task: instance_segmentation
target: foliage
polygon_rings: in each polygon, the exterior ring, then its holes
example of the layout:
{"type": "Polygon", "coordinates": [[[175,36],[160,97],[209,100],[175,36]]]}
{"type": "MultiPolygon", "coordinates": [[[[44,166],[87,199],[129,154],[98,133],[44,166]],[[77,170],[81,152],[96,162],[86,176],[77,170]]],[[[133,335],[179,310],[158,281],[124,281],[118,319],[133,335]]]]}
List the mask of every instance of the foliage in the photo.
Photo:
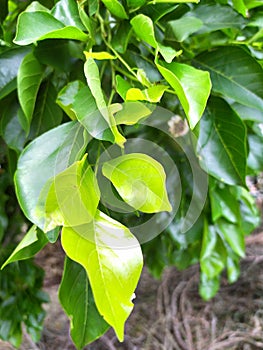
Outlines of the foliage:
{"type": "Polygon", "coordinates": [[[0,309],[7,308],[5,315],[12,315],[15,300],[23,306],[17,319],[6,319],[0,329],[0,336],[18,346],[21,340],[21,322],[25,323],[34,339],[38,339],[43,313],[40,304],[45,301],[38,289],[41,283],[40,272],[31,262],[19,261],[32,257],[47,244],[57,241],[61,230],[61,241],[66,255],[64,273],[59,292],[61,304],[71,320],[71,336],[78,350],[99,337],[112,326],[119,340],[123,340],[125,322],[132,310],[135,289],[139,279],[144,259],[151,272],[158,277],[165,266],[170,265],[183,269],[194,263],[200,262],[200,293],[205,300],[213,297],[219,288],[221,272],[226,269],[229,282],[234,283],[239,275],[239,261],[245,254],[245,238],[259,223],[259,214],[246,186],[246,177],[262,171],[263,75],[263,6],[261,1],[249,0],[230,1],[226,0],[176,1],[119,0],[109,1],[42,0],[36,1],[0,0],[0,114],[1,160],[0,234],[5,260],[1,274],[0,309]],[[7,253],[21,231],[22,222],[33,225],[7,260],[7,253]],[[21,223],[10,233],[14,218],[7,210],[8,191],[21,223]],[[23,291],[13,289],[15,285],[25,286],[33,304],[23,297],[23,291]],[[19,212],[13,188],[24,216],[19,212]]]}

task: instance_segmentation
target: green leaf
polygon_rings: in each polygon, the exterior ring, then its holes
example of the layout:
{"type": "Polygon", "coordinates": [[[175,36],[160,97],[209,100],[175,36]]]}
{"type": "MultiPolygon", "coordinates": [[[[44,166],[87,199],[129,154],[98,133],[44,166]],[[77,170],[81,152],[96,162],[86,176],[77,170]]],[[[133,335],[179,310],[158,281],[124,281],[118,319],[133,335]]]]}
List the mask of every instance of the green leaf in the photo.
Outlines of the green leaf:
{"type": "Polygon", "coordinates": [[[84,71],[87,81],[88,85],[95,100],[99,111],[103,116],[106,121],[110,127],[115,139],[115,143],[122,147],[126,139],[121,135],[116,126],[115,121],[110,111],[107,107],[103,94],[98,67],[93,58],[87,58],[87,59],[84,65],[84,71]]]}
{"type": "Polygon", "coordinates": [[[116,113],[115,118],[117,125],[122,124],[128,125],[132,125],[138,123],[140,120],[145,118],[151,115],[152,111],[153,110],[149,108],[151,107],[144,104],[145,103],[137,102],[127,102],[121,105],[122,109],[118,112],[116,113]]]}
{"type": "Polygon", "coordinates": [[[76,114],[73,110],[73,104],[76,96],[80,89],[84,87],[84,84],[80,81],[74,81],[69,83],[59,92],[59,93],[57,97],[56,103],[60,106],[69,117],[73,120],[77,119],[76,114]]]}
{"type": "Polygon", "coordinates": [[[246,128],[242,121],[224,100],[217,98],[212,98],[209,102],[208,107],[203,117],[200,122],[200,132],[198,142],[198,155],[201,167],[211,175],[228,184],[233,185],[245,185],[246,165],[247,150],[246,149],[246,128]]]}
{"type": "Polygon", "coordinates": [[[92,58],[96,60],[109,60],[116,59],[116,57],[105,51],[97,52],[90,52],[84,51],[84,52],[86,59],[91,58],[92,58]]]}
{"type": "Polygon", "coordinates": [[[261,137],[257,135],[248,135],[249,152],[248,155],[247,163],[248,169],[248,173],[256,174],[262,171],[263,171],[263,160],[262,156],[263,152],[263,137],[261,137]]]}
{"type": "Polygon", "coordinates": [[[244,234],[242,229],[238,224],[234,224],[230,223],[223,219],[219,219],[221,220],[218,220],[217,225],[219,231],[232,249],[237,255],[243,258],[245,257],[245,239],[244,234]]]}
{"type": "Polygon", "coordinates": [[[55,100],[57,92],[53,84],[49,80],[41,84],[37,98],[34,112],[30,130],[29,138],[33,139],[45,132],[57,126],[61,123],[63,116],[62,110],[58,107],[55,100]]]}
{"type": "Polygon", "coordinates": [[[26,132],[29,132],[30,125],[32,118],[38,91],[42,80],[45,68],[42,64],[40,64],[36,58],[33,53],[28,53],[24,58],[19,68],[17,78],[17,82],[18,96],[21,107],[24,113],[25,119],[26,132]]]}
{"type": "Polygon", "coordinates": [[[175,40],[179,42],[182,42],[188,38],[189,36],[197,31],[203,26],[203,22],[198,18],[192,17],[182,17],[182,18],[168,22],[168,28],[166,34],[166,38],[170,40],[175,40]]]}
{"type": "Polygon", "coordinates": [[[127,4],[129,8],[138,8],[143,6],[147,1],[148,0],[127,0],[127,4]]]}
{"type": "Polygon", "coordinates": [[[228,252],[226,268],[227,268],[227,275],[229,283],[233,283],[236,282],[240,275],[240,265],[239,260],[240,262],[240,257],[236,254],[230,249],[229,248],[228,252]]]}
{"type": "Polygon", "coordinates": [[[48,240],[45,234],[34,225],[31,228],[26,234],[12,253],[2,266],[1,269],[2,269],[7,265],[15,261],[27,259],[32,257],[44,247],[48,242],[48,240]]]}
{"type": "Polygon", "coordinates": [[[122,19],[127,19],[128,17],[123,6],[122,5],[118,0],[102,0],[102,1],[107,8],[113,15],[122,19]]]}
{"type": "Polygon", "coordinates": [[[153,23],[151,19],[143,14],[140,14],[136,16],[130,22],[136,35],[142,40],[144,41],[153,47],[159,50],[166,62],[170,63],[173,59],[173,58],[177,56],[177,52],[173,49],[171,47],[167,47],[157,42],[155,36],[153,23]]]}
{"type": "MultiPolygon", "coordinates": [[[[70,165],[82,157],[88,142],[87,136],[85,134],[82,126],[75,122],[69,122],[49,131],[32,141],[23,151],[18,161],[17,170],[15,176],[15,180],[16,192],[19,203],[24,213],[29,220],[41,228],[44,228],[45,221],[43,216],[40,209],[39,197],[41,192],[47,181],[58,173],[64,170],[70,165]],[[38,209],[41,214],[38,216],[38,209]]],[[[43,206],[46,205],[44,201],[43,206]]]]}
{"type": "Polygon", "coordinates": [[[193,3],[197,3],[201,0],[155,0],[155,2],[156,4],[161,3],[184,3],[188,2],[193,3]]]}
{"type": "Polygon", "coordinates": [[[66,26],[70,26],[78,28],[83,31],[85,28],[82,23],[79,16],[78,6],[76,1],[74,0],[61,0],[56,3],[54,7],[52,8],[51,13],[55,18],[61,22],[66,26]]]}
{"type": "Polygon", "coordinates": [[[214,278],[221,273],[225,266],[226,260],[226,251],[223,243],[220,238],[217,234],[214,226],[208,226],[206,222],[204,228],[201,253],[200,258],[200,266],[203,273],[210,279],[214,278]]]}
{"type": "Polygon", "coordinates": [[[133,307],[132,298],[139,279],[142,268],[143,260],[139,243],[126,227],[102,213],[99,211],[93,223],[88,224],[73,228],[64,227],[62,231],[62,245],[67,255],[73,260],[81,264],[87,272],[93,293],[96,305],[100,314],[104,317],[105,321],[114,328],[119,340],[123,342],[124,324],[133,307]]]}
{"type": "Polygon", "coordinates": [[[132,87],[128,81],[124,79],[119,75],[117,75],[116,78],[116,89],[118,93],[122,98],[125,102],[126,98],[126,94],[129,89],[132,88],[132,87]]]}
{"type": "Polygon", "coordinates": [[[141,90],[137,88],[130,88],[126,93],[126,101],[146,101],[154,103],[160,102],[161,99],[164,93],[168,88],[166,85],[154,85],[145,90],[141,90]]]}
{"type": "Polygon", "coordinates": [[[165,185],[166,177],[164,170],[161,164],[148,155],[139,153],[133,153],[124,155],[104,163],[102,169],[103,175],[107,177],[113,184],[124,201],[137,210],[148,213],[152,213],[164,211],[171,211],[172,208],[168,198],[165,185]]]}
{"type": "Polygon", "coordinates": [[[208,98],[210,93],[211,87],[210,77],[208,72],[203,72],[185,64],[175,63],[175,62],[168,64],[164,62],[156,63],[157,68],[166,80],[172,87],[175,91],[183,107],[190,125],[191,129],[193,129],[199,121],[205,109],[208,98]]]}
{"type": "Polygon", "coordinates": [[[0,121],[0,132],[2,136],[9,148],[14,150],[19,154],[22,150],[26,140],[26,134],[24,130],[23,130],[19,121],[18,115],[20,110],[20,107],[16,99],[12,99],[4,104],[6,104],[4,108],[2,108],[2,115],[0,121]]]}
{"type": "Polygon", "coordinates": [[[51,183],[49,191],[46,200],[45,212],[46,216],[46,222],[44,231],[49,231],[57,226],[75,226],[85,224],[93,220],[96,212],[100,197],[100,193],[95,175],[86,160],[87,154],[86,154],[81,161],[76,162],[62,172],[55,176],[51,183]]]}
{"type": "Polygon", "coordinates": [[[124,52],[125,54],[128,45],[132,29],[130,23],[127,21],[122,21],[118,27],[116,32],[115,32],[113,37],[112,40],[112,47],[118,52],[123,54],[124,52]]]}
{"type": "Polygon", "coordinates": [[[140,15],[135,16],[130,22],[136,35],[142,40],[144,41],[153,47],[156,48],[158,47],[158,44],[155,38],[153,23],[151,19],[143,14],[138,14],[140,15]]]}
{"type": "Polygon", "coordinates": [[[37,41],[47,39],[68,39],[84,41],[88,41],[88,35],[81,31],[79,28],[71,26],[66,26],[55,18],[50,13],[42,11],[38,11],[36,12],[24,12],[19,15],[17,25],[17,32],[14,41],[17,45],[28,45],[37,41]]]}
{"type": "Polygon", "coordinates": [[[16,89],[16,79],[18,70],[21,63],[25,55],[29,52],[29,48],[15,48],[5,52],[0,55],[0,99],[6,96],[12,91],[16,89]]]}
{"type": "Polygon", "coordinates": [[[219,290],[220,284],[220,276],[218,275],[213,278],[209,278],[205,273],[201,273],[201,276],[199,288],[199,292],[201,296],[204,300],[209,300],[213,297],[214,297],[218,290],[219,290]]]}
{"type": "Polygon", "coordinates": [[[213,91],[244,105],[250,107],[263,111],[263,70],[259,63],[247,52],[243,48],[231,46],[232,47],[220,47],[208,52],[203,53],[194,59],[194,63],[200,68],[210,72],[213,91]]]}
{"type": "Polygon", "coordinates": [[[86,273],[83,267],[66,257],[65,259],[64,270],[61,284],[59,290],[59,299],[63,308],[70,319],[71,337],[78,350],[81,349],[86,345],[92,342],[105,333],[109,326],[98,312],[92,293],[86,273]]]}
{"type": "Polygon", "coordinates": [[[228,221],[234,224],[240,222],[240,212],[239,203],[233,195],[229,190],[229,187],[225,186],[218,187],[216,186],[210,186],[209,191],[210,199],[211,203],[212,217],[214,223],[220,218],[224,218],[228,221]]]}
{"type": "Polygon", "coordinates": [[[85,128],[94,138],[107,141],[114,142],[114,137],[110,129],[108,124],[100,112],[97,107],[96,102],[89,88],[90,87],[85,86],[79,90],[74,99],[73,105],[72,106],[72,110],[76,116],[78,120],[85,128]]]}
{"type": "Polygon", "coordinates": [[[233,5],[234,9],[245,17],[248,17],[248,11],[245,5],[243,0],[233,0],[233,5]]]}

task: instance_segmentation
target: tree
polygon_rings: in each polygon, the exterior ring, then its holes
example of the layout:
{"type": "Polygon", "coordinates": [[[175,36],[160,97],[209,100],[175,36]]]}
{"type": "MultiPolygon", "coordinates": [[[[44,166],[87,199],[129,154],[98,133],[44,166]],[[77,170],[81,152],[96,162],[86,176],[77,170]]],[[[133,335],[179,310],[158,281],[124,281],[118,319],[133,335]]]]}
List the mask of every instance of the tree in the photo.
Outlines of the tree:
{"type": "Polygon", "coordinates": [[[71,336],[78,350],[99,337],[112,326],[121,342],[124,336],[124,324],[133,307],[132,299],[139,279],[144,259],[152,273],[158,277],[166,265],[174,265],[181,269],[199,261],[201,270],[200,293],[205,300],[213,297],[219,288],[221,272],[226,269],[230,284],[239,277],[239,261],[245,254],[245,238],[260,222],[258,211],[246,185],[246,176],[262,172],[263,74],[262,70],[263,6],[260,0],[218,0],[190,1],[104,0],[100,1],[48,0],[34,1],[0,0],[1,9],[0,20],[1,27],[0,67],[1,169],[0,229],[2,260],[0,303],[0,337],[19,347],[21,340],[21,322],[25,323],[34,340],[39,338],[44,315],[41,305],[47,298],[40,291],[43,274],[29,259],[46,245],[60,239],[65,252],[64,272],[59,292],[60,302],[71,321],[71,336]],[[24,223],[33,225],[11,254],[17,235],[24,223]],[[15,320],[13,311],[16,302],[22,306],[15,320]],[[12,209],[5,210],[7,201],[12,209]]]}

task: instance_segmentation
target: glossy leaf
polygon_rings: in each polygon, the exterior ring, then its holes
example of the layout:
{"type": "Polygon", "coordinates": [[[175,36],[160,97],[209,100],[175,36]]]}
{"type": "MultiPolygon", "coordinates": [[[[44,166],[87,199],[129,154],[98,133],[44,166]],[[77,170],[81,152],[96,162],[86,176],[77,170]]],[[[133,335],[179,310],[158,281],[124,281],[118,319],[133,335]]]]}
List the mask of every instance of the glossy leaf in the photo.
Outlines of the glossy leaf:
{"type": "Polygon", "coordinates": [[[81,81],[73,81],[66,85],[59,93],[56,100],[57,104],[61,107],[68,116],[73,120],[77,119],[76,114],[73,110],[73,104],[77,94],[84,85],[81,81]]]}
{"type": "Polygon", "coordinates": [[[257,135],[248,135],[249,150],[247,162],[248,170],[248,172],[253,174],[253,173],[257,174],[258,172],[263,170],[263,161],[262,157],[263,147],[263,137],[261,137],[257,135]]]}
{"type": "Polygon", "coordinates": [[[26,119],[25,118],[26,131],[28,132],[32,118],[38,91],[40,86],[41,81],[43,77],[45,67],[38,62],[33,53],[29,53],[29,54],[25,56],[20,66],[18,71],[17,80],[18,98],[26,119]]]}
{"type": "Polygon", "coordinates": [[[194,68],[194,67],[185,64],[175,63],[175,62],[168,64],[164,62],[156,63],[156,65],[160,72],[166,80],[172,87],[176,93],[183,107],[192,130],[200,120],[205,109],[208,98],[210,94],[211,86],[210,78],[208,72],[203,72],[194,68]]]}
{"type": "Polygon", "coordinates": [[[73,0],[61,0],[56,3],[54,7],[52,8],[51,13],[55,18],[61,22],[66,26],[70,26],[78,28],[81,30],[85,30],[85,28],[82,23],[79,17],[79,14],[77,2],[73,0]]]}
{"type": "Polygon", "coordinates": [[[131,34],[132,29],[130,24],[128,21],[124,21],[122,22],[121,22],[117,29],[117,30],[112,39],[112,47],[118,52],[123,53],[121,54],[125,53],[128,45],[131,34]]]}
{"type": "Polygon", "coordinates": [[[49,191],[46,200],[45,212],[46,218],[45,231],[49,231],[57,226],[75,226],[85,224],[94,219],[100,197],[100,193],[96,178],[91,168],[86,159],[87,153],[81,161],[76,162],[62,172],[55,176],[51,183],[49,191]]]}
{"type": "Polygon", "coordinates": [[[119,18],[123,19],[127,19],[128,17],[123,6],[122,5],[118,0],[102,0],[102,1],[107,8],[111,13],[113,15],[119,18]]]}
{"type": "Polygon", "coordinates": [[[103,94],[102,90],[98,67],[95,62],[92,58],[87,58],[87,59],[84,65],[84,70],[88,85],[95,100],[99,111],[103,116],[107,123],[110,127],[115,139],[115,141],[119,146],[123,147],[123,145],[126,140],[120,133],[117,128],[113,117],[110,111],[107,107],[103,94]]]}
{"type": "Polygon", "coordinates": [[[115,118],[117,125],[119,124],[132,125],[138,123],[140,120],[145,118],[151,115],[152,111],[153,110],[149,108],[151,107],[144,104],[145,103],[137,102],[127,102],[123,104],[122,105],[122,109],[118,112],[116,113],[115,118]]]}
{"type": "Polygon", "coordinates": [[[195,64],[200,68],[210,72],[212,83],[213,91],[244,105],[250,107],[263,111],[263,69],[257,61],[242,48],[233,46],[231,47],[221,47],[208,52],[203,53],[194,59],[195,64]]]}
{"type": "Polygon", "coordinates": [[[52,81],[48,81],[41,84],[37,98],[34,112],[33,117],[31,124],[29,138],[33,139],[47,131],[57,126],[61,123],[63,116],[62,110],[58,107],[55,100],[56,98],[57,92],[54,86],[51,82],[52,81]]]}
{"type": "Polygon", "coordinates": [[[153,213],[163,211],[171,211],[172,208],[168,198],[165,186],[166,176],[162,165],[150,156],[140,153],[133,153],[124,155],[104,163],[102,169],[103,175],[107,177],[113,184],[124,201],[137,210],[148,213],[153,213]]]}
{"type": "Polygon", "coordinates": [[[139,243],[126,227],[102,213],[99,211],[93,223],[80,226],[74,228],[64,227],[62,231],[62,245],[66,253],[72,260],[76,261],[84,267],[87,272],[98,311],[103,316],[107,323],[113,327],[120,341],[123,341],[124,323],[132,310],[133,306],[131,301],[142,269],[142,255],[139,243]]]}
{"type": "Polygon", "coordinates": [[[238,224],[234,224],[230,223],[223,219],[220,219],[217,224],[221,234],[222,234],[224,238],[232,249],[238,256],[243,257],[245,256],[245,241],[244,234],[242,229],[238,224]]]}
{"type": "Polygon", "coordinates": [[[78,120],[85,128],[94,138],[107,141],[114,142],[114,136],[109,128],[108,124],[100,112],[97,107],[96,102],[89,88],[90,87],[82,87],[76,95],[73,102],[72,109],[78,120]]]}
{"type": "Polygon", "coordinates": [[[31,228],[17,246],[10,256],[5,262],[2,266],[1,269],[2,269],[7,265],[15,261],[27,259],[32,257],[44,247],[48,242],[48,240],[45,234],[35,226],[32,226],[31,228]]]}
{"type": "Polygon", "coordinates": [[[211,99],[207,109],[200,123],[200,130],[198,146],[198,155],[200,163],[203,169],[213,176],[226,183],[232,185],[236,184],[245,185],[246,166],[246,130],[245,126],[241,120],[224,100],[217,98],[211,99]]]}
{"type": "Polygon", "coordinates": [[[38,202],[40,194],[48,180],[60,172],[66,169],[69,165],[73,164],[76,160],[81,158],[85,150],[88,140],[85,134],[82,126],[74,122],[69,122],[49,131],[32,141],[23,151],[19,159],[15,176],[16,193],[21,207],[24,213],[29,220],[44,230],[45,219],[44,221],[43,210],[45,204],[44,200],[42,204],[38,202]]]}
{"type": "Polygon", "coordinates": [[[82,266],[66,257],[64,266],[64,270],[61,284],[59,290],[59,299],[66,313],[71,321],[70,325],[71,329],[71,336],[77,349],[81,349],[86,345],[92,342],[101,336],[109,327],[97,310],[87,276],[86,272],[82,266]]]}
{"type": "Polygon", "coordinates": [[[14,42],[19,45],[28,45],[37,41],[47,39],[68,39],[84,41],[88,40],[88,35],[78,28],[71,26],[66,26],[61,22],[51,15],[50,13],[42,11],[38,11],[34,12],[24,12],[19,15],[17,26],[17,32],[15,37],[14,42]]]}
{"type": "Polygon", "coordinates": [[[116,78],[116,89],[118,93],[122,98],[125,102],[126,98],[126,95],[128,90],[132,87],[128,81],[124,79],[119,75],[117,75],[116,78]]]}
{"type": "Polygon", "coordinates": [[[29,52],[29,48],[14,48],[16,49],[11,49],[5,52],[0,55],[0,99],[6,96],[12,91],[16,89],[16,79],[18,70],[21,63],[25,55],[29,52]]]}

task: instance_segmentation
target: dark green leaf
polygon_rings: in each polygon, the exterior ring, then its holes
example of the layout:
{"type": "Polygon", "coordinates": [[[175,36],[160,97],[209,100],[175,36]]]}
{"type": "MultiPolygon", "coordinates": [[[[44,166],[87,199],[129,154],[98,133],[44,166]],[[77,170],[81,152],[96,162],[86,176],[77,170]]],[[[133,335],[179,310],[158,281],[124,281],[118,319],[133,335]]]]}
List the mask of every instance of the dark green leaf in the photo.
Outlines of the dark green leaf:
{"type": "Polygon", "coordinates": [[[200,131],[198,143],[198,151],[200,163],[203,169],[220,180],[231,185],[238,184],[245,185],[246,165],[246,128],[242,121],[224,100],[217,98],[212,98],[209,102],[208,107],[203,117],[200,122],[200,131]]]}
{"type": "Polygon", "coordinates": [[[123,6],[122,5],[118,0],[102,0],[102,1],[104,4],[113,15],[122,19],[127,19],[128,17],[123,6]]]}
{"type": "Polygon", "coordinates": [[[16,79],[18,70],[22,60],[23,60],[24,56],[29,52],[29,48],[15,48],[17,49],[12,49],[7,51],[0,55],[0,99],[6,96],[7,95],[16,88],[16,79]]]}
{"type": "Polygon", "coordinates": [[[229,245],[231,248],[238,256],[243,257],[245,256],[245,239],[243,231],[239,224],[234,224],[230,223],[223,219],[219,219],[221,220],[218,220],[217,224],[219,231],[223,236],[223,237],[229,245]]]}
{"type": "Polygon", "coordinates": [[[33,53],[28,53],[30,54],[26,55],[20,65],[17,77],[17,82],[18,96],[21,107],[24,113],[25,118],[25,122],[22,124],[26,126],[26,132],[28,133],[33,114],[34,109],[38,91],[44,72],[45,67],[39,63],[33,53]]]}
{"type": "Polygon", "coordinates": [[[74,0],[61,0],[56,3],[54,7],[52,8],[51,13],[55,18],[61,22],[66,26],[70,26],[78,28],[81,30],[85,30],[85,28],[82,23],[79,17],[79,14],[77,2],[74,0]]]}
{"type": "Polygon", "coordinates": [[[244,105],[250,107],[263,111],[263,70],[259,63],[247,52],[243,48],[231,46],[232,47],[221,47],[201,54],[194,59],[194,63],[200,68],[210,72],[212,83],[212,87],[213,91],[231,99],[244,105]]]}
{"type": "Polygon", "coordinates": [[[247,164],[248,168],[248,172],[253,174],[253,173],[257,174],[259,172],[263,171],[263,156],[262,158],[263,150],[263,137],[261,137],[257,135],[248,135],[248,139],[249,149],[247,164]]]}
{"type": "Polygon", "coordinates": [[[86,273],[83,267],[66,257],[62,281],[59,290],[59,299],[64,309],[71,321],[71,336],[78,350],[81,349],[87,344],[92,342],[101,336],[109,327],[97,310],[86,273]]]}

